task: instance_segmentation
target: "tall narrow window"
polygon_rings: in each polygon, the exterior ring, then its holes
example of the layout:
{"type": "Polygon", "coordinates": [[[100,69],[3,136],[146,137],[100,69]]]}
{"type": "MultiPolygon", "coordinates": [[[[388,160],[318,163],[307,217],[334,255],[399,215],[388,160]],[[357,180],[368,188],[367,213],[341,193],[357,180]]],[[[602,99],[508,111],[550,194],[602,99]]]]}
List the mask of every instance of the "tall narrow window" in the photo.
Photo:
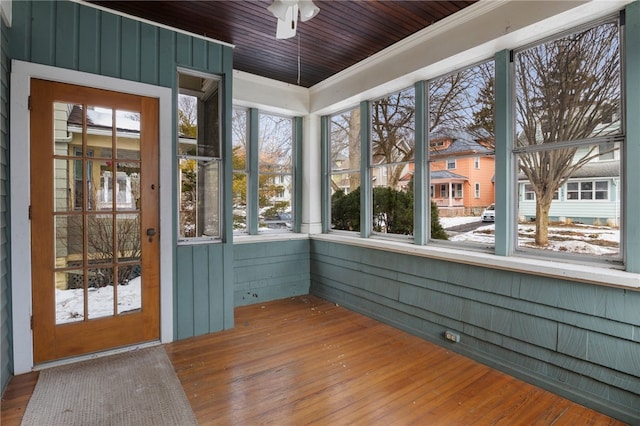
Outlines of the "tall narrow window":
{"type": "Polygon", "coordinates": [[[619,241],[621,220],[620,195],[620,169],[622,153],[621,145],[624,140],[621,109],[620,29],[617,21],[611,21],[516,52],[514,56],[516,101],[514,153],[517,159],[518,178],[526,189],[519,202],[518,247],[522,249],[546,250],[577,255],[589,255],[619,260],[621,256],[619,241]]]}
{"type": "Polygon", "coordinates": [[[220,80],[212,76],[179,72],[179,92],[177,110],[178,126],[178,180],[179,240],[184,241],[199,239],[216,239],[220,237],[221,168],[220,107],[220,80]]]}
{"type": "Polygon", "coordinates": [[[373,192],[372,196],[373,232],[390,234],[413,235],[413,217],[414,201],[413,186],[415,143],[415,92],[412,87],[393,94],[376,100],[371,103],[371,152],[370,161],[373,192]]]}
{"type": "Polygon", "coordinates": [[[457,243],[478,244],[488,248],[494,245],[494,224],[485,225],[481,223],[481,216],[484,209],[495,202],[494,183],[495,159],[494,150],[494,62],[486,62],[428,81],[429,163],[429,177],[431,184],[440,185],[442,189],[431,197],[432,210],[431,239],[448,239],[457,243]],[[463,223],[477,222],[478,227],[473,231],[460,234],[447,232],[447,228],[463,223]]]}
{"type": "Polygon", "coordinates": [[[360,108],[356,108],[331,116],[329,133],[330,145],[330,174],[329,179],[331,195],[331,230],[360,231],[360,186],[361,182],[360,169],[361,160],[360,137],[360,108]]]}
{"type": "Polygon", "coordinates": [[[259,217],[259,231],[264,232],[278,230],[291,231],[293,226],[292,200],[293,196],[293,141],[294,135],[292,118],[262,113],[259,116],[259,182],[258,195],[259,217]]]}
{"type": "Polygon", "coordinates": [[[232,156],[233,170],[232,189],[233,211],[233,229],[235,233],[243,232],[247,230],[247,201],[248,179],[247,168],[248,138],[248,110],[241,108],[234,108],[232,118],[232,156]]]}

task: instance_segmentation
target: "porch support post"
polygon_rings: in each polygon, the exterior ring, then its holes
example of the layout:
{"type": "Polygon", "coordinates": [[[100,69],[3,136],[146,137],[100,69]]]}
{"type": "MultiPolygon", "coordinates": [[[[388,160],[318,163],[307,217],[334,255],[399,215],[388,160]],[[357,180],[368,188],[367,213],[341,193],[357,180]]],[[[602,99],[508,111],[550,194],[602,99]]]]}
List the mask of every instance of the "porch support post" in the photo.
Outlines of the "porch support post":
{"type": "Polygon", "coordinates": [[[259,180],[259,162],[258,158],[259,150],[259,111],[254,108],[249,108],[249,154],[247,158],[249,159],[248,170],[248,183],[246,204],[247,222],[246,226],[250,235],[258,235],[258,224],[259,196],[258,192],[259,180]]]}
{"type": "Polygon", "coordinates": [[[426,145],[427,141],[426,132],[427,127],[426,122],[426,98],[425,81],[420,81],[415,84],[415,140],[414,173],[413,180],[414,202],[414,244],[419,245],[424,245],[427,240],[428,230],[430,226],[430,215],[429,182],[427,178],[426,145]]]}
{"type": "Polygon", "coordinates": [[[626,250],[624,259],[627,271],[636,273],[640,273],[640,222],[637,218],[637,213],[640,209],[640,198],[634,189],[640,180],[640,139],[640,89],[640,1],[636,1],[626,6],[625,13],[624,37],[625,43],[625,59],[624,63],[626,79],[625,86],[626,118],[626,136],[624,162],[623,170],[627,179],[622,179],[623,183],[622,194],[624,214],[622,228],[625,232],[626,250]]]}
{"type": "Polygon", "coordinates": [[[365,101],[360,103],[361,141],[361,173],[360,200],[361,204],[360,213],[360,237],[367,238],[371,235],[373,211],[372,200],[372,174],[369,166],[370,158],[371,121],[369,107],[369,102],[365,101]]]}
{"type": "Polygon", "coordinates": [[[502,165],[495,170],[495,254],[506,256],[510,255],[514,248],[514,234],[516,226],[515,195],[513,188],[515,175],[514,168],[514,160],[511,153],[513,138],[512,126],[513,116],[512,110],[511,51],[503,50],[495,54],[495,164],[502,165]]]}

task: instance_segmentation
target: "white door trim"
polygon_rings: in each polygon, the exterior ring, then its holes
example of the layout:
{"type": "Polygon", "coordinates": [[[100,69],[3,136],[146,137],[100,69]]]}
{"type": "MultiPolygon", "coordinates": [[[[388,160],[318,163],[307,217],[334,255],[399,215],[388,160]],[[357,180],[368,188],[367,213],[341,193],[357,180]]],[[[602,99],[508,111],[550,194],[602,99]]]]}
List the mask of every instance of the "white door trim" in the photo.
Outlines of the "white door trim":
{"type": "Polygon", "coordinates": [[[168,88],[43,65],[13,60],[11,71],[10,131],[10,181],[11,227],[10,233],[13,346],[14,375],[25,373],[33,370],[33,339],[30,327],[32,308],[30,223],[28,217],[30,201],[30,172],[29,143],[30,115],[28,109],[31,77],[145,96],[159,99],[159,116],[160,228],[160,263],[160,338],[162,343],[173,341],[173,274],[172,241],[173,237],[172,176],[172,134],[173,110],[172,91],[168,88]]]}

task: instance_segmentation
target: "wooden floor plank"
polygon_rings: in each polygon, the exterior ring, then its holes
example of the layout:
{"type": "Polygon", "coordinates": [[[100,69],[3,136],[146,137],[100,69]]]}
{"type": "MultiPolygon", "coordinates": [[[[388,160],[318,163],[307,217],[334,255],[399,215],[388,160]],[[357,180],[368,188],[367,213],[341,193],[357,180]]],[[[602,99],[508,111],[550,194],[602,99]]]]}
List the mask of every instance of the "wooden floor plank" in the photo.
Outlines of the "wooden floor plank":
{"type": "MultiPolygon", "coordinates": [[[[614,419],[574,403],[416,337],[313,296],[302,296],[268,303],[240,307],[235,310],[236,327],[230,330],[167,344],[166,350],[201,425],[305,424],[328,425],[516,425],[568,425],[579,424],[602,425],[623,425],[614,419]]],[[[12,378],[2,402],[2,425],[18,425],[37,379],[37,373],[12,378]]]]}

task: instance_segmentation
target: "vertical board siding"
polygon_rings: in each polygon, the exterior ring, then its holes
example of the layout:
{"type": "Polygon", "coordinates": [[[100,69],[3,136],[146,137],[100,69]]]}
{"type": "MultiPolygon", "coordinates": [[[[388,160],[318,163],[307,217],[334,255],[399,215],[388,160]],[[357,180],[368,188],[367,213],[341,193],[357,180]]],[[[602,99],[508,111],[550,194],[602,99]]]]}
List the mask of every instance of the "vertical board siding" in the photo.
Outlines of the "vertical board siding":
{"type": "Polygon", "coordinates": [[[8,83],[9,79],[7,30],[4,21],[0,18],[0,395],[8,382],[13,370],[12,365],[11,337],[10,333],[11,327],[11,304],[8,269],[9,265],[9,243],[8,238],[9,234],[8,225],[9,216],[8,205],[8,177],[9,173],[8,166],[8,83]]]}
{"type": "Polygon", "coordinates": [[[235,306],[241,306],[300,295],[308,294],[310,279],[309,252],[309,240],[303,240],[234,244],[234,272],[235,306]]]}
{"type": "Polygon", "coordinates": [[[55,46],[61,47],[54,50],[56,57],[55,62],[55,66],[74,69],[78,68],[77,51],[75,42],[78,36],[78,9],[74,4],[68,3],[60,3],[56,9],[55,36],[55,46]],[[71,48],[61,48],[68,45],[71,48]]]}
{"type": "Polygon", "coordinates": [[[11,58],[31,62],[175,88],[176,84],[176,67],[179,65],[214,74],[232,75],[232,48],[200,38],[158,27],[70,1],[43,2],[39,1],[24,1],[13,4],[13,25],[11,31],[11,58]]]}
{"type": "Polygon", "coordinates": [[[637,340],[640,326],[640,292],[606,287],[446,262],[415,256],[326,242],[312,241],[310,247],[311,293],[343,305],[444,345],[451,345],[443,337],[444,330],[451,329],[461,334],[461,342],[451,348],[487,363],[627,421],[640,418],[640,347],[637,340]]]}
{"type": "MultiPolygon", "coordinates": [[[[11,59],[26,61],[172,88],[175,95],[177,87],[177,66],[185,66],[199,71],[225,76],[225,97],[229,99],[225,108],[231,109],[232,48],[200,38],[158,27],[70,1],[21,1],[13,3],[13,25],[10,31],[11,41],[11,59]]],[[[233,327],[233,250],[230,243],[178,247],[175,252],[174,313],[174,337],[179,339],[233,327]]],[[[226,125],[230,124],[229,114],[224,114],[226,125]]]]}
{"type": "Polygon", "coordinates": [[[158,50],[159,40],[159,32],[157,27],[147,24],[141,24],[140,35],[141,38],[140,43],[140,80],[145,83],[155,85],[159,85],[159,54],[158,50]]]}
{"type": "Polygon", "coordinates": [[[129,80],[140,81],[141,56],[140,48],[141,42],[140,23],[129,19],[123,19],[120,38],[120,63],[127,65],[122,67],[121,78],[129,80]]]}
{"type": "MultiPolygon", "coordinates": [[[[78,31],[82,36],[78,38],[78,70],[81,71],[95,74],[99,73],[100,67],[100,43],[101,25],[100,12],[95,9],[84,7],[79,9],[79,22],[78,31]]],[[[73,44],[67,45],[71,50],[73,44]]]]}
{"type": "Polygon", "coordinates": [[[55,34],[56,28],[56,2],[37,2],[38,6],[32,5],[31,26],[33,30],[33,35],[30,40],[30,50],[32,61],[47,65],[54,66],[56,48],[55,44],[56,40],[55,34]]]}
{"type": "MultiPolygon", "coordinates": [[[[120,39],[121,23],[122,18],[116,15],[105,13],[101,13],[100,51],[100,73],[101,75],[119,78],[121,74],[120,65],[120,53],[121,43],[120,39]]],[[[132,64],[126,64],[127,68],[132,64]]]]}
{"type": "Polygon", "coordinates": [[[223,297],[219,297],[222,293],[224,277],[223,268],[223,244],[201,244],[178,246],[176,255],[177,273],[175,311],[177,340],[222,330],[223,297]],[[217,320],[212,322],[212,318],[217,320]]]}

